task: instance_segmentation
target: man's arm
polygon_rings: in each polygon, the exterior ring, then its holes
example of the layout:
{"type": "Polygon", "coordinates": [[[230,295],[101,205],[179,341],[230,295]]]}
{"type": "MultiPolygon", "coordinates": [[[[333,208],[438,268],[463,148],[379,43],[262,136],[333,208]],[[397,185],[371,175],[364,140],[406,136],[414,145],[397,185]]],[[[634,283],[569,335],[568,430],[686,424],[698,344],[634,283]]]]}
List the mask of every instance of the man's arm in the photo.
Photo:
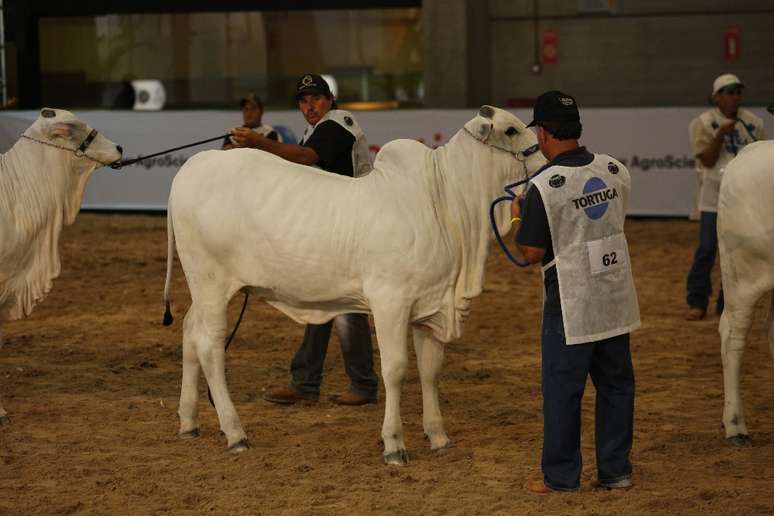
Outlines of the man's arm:
{"type": "Polygon", "coordinates": [[[736,121],[732,121],[720,126],[715,134],[710,141],[708,146],[704,150],[697,152],[696,156],[705,168],[710,168],[714,167],[718,160],[725,136],[731,133],[734,129],[736,121]]]}
{"type": "Polygon", "coordinates": [[[232,130],[233,138],[238,147],[248,147],[260,149],[266,151],[293,162],[306,165],[314,165],[320,161],[320,157],[313,148],[294,144],[281,143],[258,134],[248,128],[236,128],[232,130]]]}
{"type": "MultiPolygon", "coordinates": [[[[518,249],[526,261],[530,264],[535,264],[541,262],[546,253],[546,249],[541,247],[535,247],[519,243],[518,238],[515,242],[518,249]]],[[[511,205],[511,214],[513,222],[512,227],[518,232],[521,227],[521,223],[522,213],[520,203],[524,198],[523,193],[518,199],[514,199],[511,205]]]]}
{"type": "Polygon", "coordinates": [[[525,259],[529,264],[535,264],[541,262],[546,253],[546,249],[533,247],[519,244],[520,243],[516,242],[517,247],[521,252],[525,259]]]}

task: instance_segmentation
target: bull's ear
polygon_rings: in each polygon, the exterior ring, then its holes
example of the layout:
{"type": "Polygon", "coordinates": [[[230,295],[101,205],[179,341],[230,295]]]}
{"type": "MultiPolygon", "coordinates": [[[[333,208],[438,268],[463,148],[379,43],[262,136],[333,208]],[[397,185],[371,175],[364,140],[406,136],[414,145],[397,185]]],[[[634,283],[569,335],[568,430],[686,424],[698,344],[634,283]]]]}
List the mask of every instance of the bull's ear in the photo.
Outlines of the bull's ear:
{"type": "Polygon", "coordinates": [[[493,125],[492,121],[479,115],[465,124],[465,130],[477,139],[483,142],[486,142],[490,135],[493,129],[493,125]]]}
{"type": "Polygon", "coordinates": [[[69,123],[60,122],[52,124],[49,133],[51,138],[58,137],[66,139],[71,139],[73,135],[74,125],[69,123]]]}
{"type": "Polygon", "coordinates": [[[481,141],[486,141],[492,131],[494,125],[490,122],[485,122],[479,125],[478,130],[478,134],[481,141]]]}
{"type": "Polygon", "coordinates": [[[43,118],[52,118],[56,117],[56,113],[53,109],[47,108],[43,108],[40,113],[43,118]]]}

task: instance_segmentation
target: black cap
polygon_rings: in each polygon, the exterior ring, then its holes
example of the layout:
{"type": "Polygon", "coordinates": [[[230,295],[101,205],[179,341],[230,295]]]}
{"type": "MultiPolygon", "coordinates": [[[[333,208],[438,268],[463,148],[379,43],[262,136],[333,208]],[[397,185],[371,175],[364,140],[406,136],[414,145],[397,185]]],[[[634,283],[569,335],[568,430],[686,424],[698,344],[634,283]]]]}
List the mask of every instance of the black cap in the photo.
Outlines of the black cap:
{"type": "Polygon", "coordinates": [[[315,94],[332,95],[329,85],[320,75],[312,74],[304,74],[299,80],[296,87],[296,99],[297,99],[306,94],[315,94]]]}
{"type": "Polygon", "coordinates": [[[244,107],[248,102],[252,102],[256,104],[259,108],[263,109],[263,105],[262,101],[260,97],[254,93],[249,93],[244,97],[240,100],[239,105],[240,107],[244,107]]]}
{"type": "Polygon", "coordinates": [[[544,93],[539,96],[534,107],[533,114],[533,120],[527,127],[531,127],[542,122],[579,122],[580,120],[577,103],[573,97],[557,90],[553,90],[544,93]]]}

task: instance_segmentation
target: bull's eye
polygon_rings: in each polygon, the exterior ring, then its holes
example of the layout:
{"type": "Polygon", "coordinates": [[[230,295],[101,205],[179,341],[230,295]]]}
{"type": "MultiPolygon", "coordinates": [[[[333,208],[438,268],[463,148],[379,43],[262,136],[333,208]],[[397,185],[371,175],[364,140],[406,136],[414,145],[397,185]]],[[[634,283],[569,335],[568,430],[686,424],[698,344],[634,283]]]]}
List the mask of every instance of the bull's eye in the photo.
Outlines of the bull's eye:
{"type": "Polygon", "coordinates": [[[511,126],[505,132],[506,135],[509,136],[513,136],[517,134],[518,134],[518,130],[515,127],[511,126]]]}
{"type": "Polygon", "coordinates": [[[53,110],[49,109],[43,109],[41,113],[41,115],[45,118],[52,118],[56,116],[56,114],[53,110]]]}

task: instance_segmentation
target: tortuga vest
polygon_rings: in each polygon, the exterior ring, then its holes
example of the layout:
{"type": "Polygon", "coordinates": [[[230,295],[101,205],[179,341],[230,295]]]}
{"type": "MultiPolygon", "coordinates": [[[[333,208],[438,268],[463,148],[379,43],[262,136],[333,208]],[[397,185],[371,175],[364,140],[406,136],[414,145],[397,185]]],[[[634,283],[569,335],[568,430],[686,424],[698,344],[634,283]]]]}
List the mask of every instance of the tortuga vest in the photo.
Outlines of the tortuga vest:
{"type": "Polygon", "coordinates": [[[553,261],[543,266],[543,272],[555,264],[557,274],[566,341],[568,345],[597,341],[631,332],[640,326],[639,309],[631,269],[627,243],[623,230],[630,189],[629,171],[618,161],[607,155],[595,154],[592,162],[582,167],[551,166],[533,179],[545,205],[555,257],[553,261]]]}
{"type": "Polygon", "coordinates": [[[317,126],[328,120],[331,120],[337,123],[353,135],[355,139],[352,150],[352,164],[354,177],[361,177],[371,172],[373,167],[367,141],[362,130],[350,112],[338,109],[332,109],[327,112],[318,122],[315,126],[307,126],[303,134],[302,142],[308,141],[317,126]]]}

